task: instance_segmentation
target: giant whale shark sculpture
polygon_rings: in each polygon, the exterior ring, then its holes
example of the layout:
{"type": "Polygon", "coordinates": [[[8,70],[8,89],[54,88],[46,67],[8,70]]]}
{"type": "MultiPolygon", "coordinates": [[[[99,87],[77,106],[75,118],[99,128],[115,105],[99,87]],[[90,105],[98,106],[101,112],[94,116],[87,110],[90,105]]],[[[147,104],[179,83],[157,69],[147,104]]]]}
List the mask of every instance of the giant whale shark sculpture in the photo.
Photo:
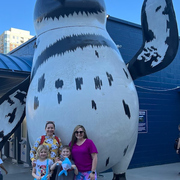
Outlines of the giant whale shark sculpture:
{"type": "Polygon", "coordinates": [[[126,179],[125,174],[133,154],[136,143],[138,131],[138,120],[139,106],[137,93],[134,85],[133,80],[151,73],[159,71],[169,65],[173,60],[177,52],[179,39],[175,15],[173,8],[172,0],[145,0],[142,9],[142,19],[143,45],[137,53],[127,65],[124,62],[117,47],[106,30],[106,12],[104,0],[37,0],[34,13],[34,23],[37,34],[37,38],[36,43],[37,47],[34,54],[31,76],[31,83],[29,78],[20,85],[10,91],[0,99],[0,109],[1,117],[0,122],[6,125],[0,126],[1,138],[1,148],[9,137],[15,130],[23,119],[25,115],[23,112],[26,104],[26,114],[29,137],[31,145],[44,131],[44,126],[45,122],[51,120],[55,121],[56,127],[56,134],[62,139],[65,144],[69,143],[73,130],[76,125],[81,124],[85,126],[88,134],[95,143],[98,149],[98,162],[97,171],[102,172],[112,167],[114,174],[114,180],[126,179]],[[8,122],[11,117],[11,123],[8,122]]]}

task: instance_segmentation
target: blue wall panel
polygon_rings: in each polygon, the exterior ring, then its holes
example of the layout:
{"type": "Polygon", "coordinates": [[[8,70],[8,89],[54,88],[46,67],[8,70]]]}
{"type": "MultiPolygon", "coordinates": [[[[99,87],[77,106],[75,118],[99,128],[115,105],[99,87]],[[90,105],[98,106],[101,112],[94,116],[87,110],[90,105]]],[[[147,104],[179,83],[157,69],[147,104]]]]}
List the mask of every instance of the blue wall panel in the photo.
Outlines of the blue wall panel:
{"type": "Polygon", "coordinates": [[[28,41],[18,47],[7,54],[11,54],[18,57],[33,57],[35,49],[35,48],[34,44],[35,46],[36,37],[31,38],[29,41],[28,41]]]}
{"type": "MultiPolygon", "coordinates": [[[[170,163],[179,161],[179,157],[175,154],[175,150],[173,148],[174,141],[178,135],[178,129],[177,127],[180,122],[180,94],[178,90],[177,86],[180,86],[180,48],[178,52],[175,59],[168,67],[164,69],[159,72],[146,76],[139,79],[135,80],[135,84],[137,89],[139,100],[140,105],[140,109],[147,110],[148,126],[148,132],[146,133],[139,134],[136,148],[129,168],[133,168],[137,167],[170,163]]],[[[107,24],[107,29],[110,35],[117,45],[122,45],[120,51],[123,58],[126,63],[134,56],[141,46],[142,42],[142,35],[141,26],[130,23],[125,22],[121,20],[113,18],[109,18],[107,24]]]]}

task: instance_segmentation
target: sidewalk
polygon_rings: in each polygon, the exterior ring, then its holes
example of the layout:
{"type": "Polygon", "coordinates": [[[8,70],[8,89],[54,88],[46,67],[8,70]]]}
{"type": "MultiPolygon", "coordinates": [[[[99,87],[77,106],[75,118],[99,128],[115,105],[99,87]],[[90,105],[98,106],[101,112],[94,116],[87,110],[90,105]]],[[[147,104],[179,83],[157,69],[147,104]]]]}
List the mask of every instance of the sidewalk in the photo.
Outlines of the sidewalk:
{"type": "MultiPolygon", "coordinates": [[[[172,180],[178,180],[180,179],[180,175],[177,174],[180,172],[180,163],[172,163],[174,164],[169,164],[154,166],[147,167],[141,168],[129,169],[126,174],[126,176],[127,180],[172,180]]],[[[10,162],[12,161],[6,160],[5,160],[4,164],[3,164],[8,171],[8,174],[6,175],[4,174],[4,170],[3,172],[4,180],[33,180],[33,178],[31,175],[31,168],[29,167],[24,167],[23,164],[18,164],[10,162]]],[[[111,171],[110,173],[106,173],[100,174],[104,177],[99,177],[98,180],[112,180],[113,174],[111,171]]]]}

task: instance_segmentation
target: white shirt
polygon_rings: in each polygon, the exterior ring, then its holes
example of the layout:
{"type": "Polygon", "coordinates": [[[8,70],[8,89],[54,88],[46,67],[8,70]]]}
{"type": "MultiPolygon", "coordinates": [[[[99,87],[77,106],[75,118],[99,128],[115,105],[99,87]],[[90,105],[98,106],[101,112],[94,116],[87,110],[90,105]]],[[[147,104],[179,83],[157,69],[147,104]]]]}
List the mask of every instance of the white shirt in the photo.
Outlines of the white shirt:
{"type": "MultiPolygon", "coordinates": [[[[36,162],[36,168],[35,166],[36,170],[36,174],[37,176],[41,176],[41,178],[46,174],[46,170],[47,160],[43,161],[40,161],[39,158],[36,162]]],[[[49,158],[48,165],[48,172],[49,170],[48,174],[50,172],[50,168],[53,163],[54,162],[50,159],[49,158]]]]}

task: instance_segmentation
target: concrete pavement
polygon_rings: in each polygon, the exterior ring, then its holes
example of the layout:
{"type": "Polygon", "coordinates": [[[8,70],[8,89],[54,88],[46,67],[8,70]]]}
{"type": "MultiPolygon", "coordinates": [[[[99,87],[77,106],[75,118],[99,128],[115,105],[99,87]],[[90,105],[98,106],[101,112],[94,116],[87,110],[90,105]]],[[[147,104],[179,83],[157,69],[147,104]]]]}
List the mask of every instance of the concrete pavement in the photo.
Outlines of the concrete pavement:
{"type": "MultiPolygon", "coordinates": [[[[126,174],[127,180],[178,180],[180,179],[180,175],[178,174],[180,171],[180,163],[172,163],[174,164],[169,164],[153,166],[145,167],[141,168],[129,169],[126,174]]],[[[3,172],[4,180],[32,180],[33,178],[31,175],[31,168],[29,167],[24,167],[23,164],[18,164],[14,163],[7,159],[7,160],[4,161],[4,164],[3,164],[8,171],[8,173],[6,176],[3,170],[3,172]]],[[[109,173],[105,173],[101,174],[102,176],[103,177],[99,177],[98,180],[112,180],[113,174],[114,173],[110,172],[109,173]]]]}

